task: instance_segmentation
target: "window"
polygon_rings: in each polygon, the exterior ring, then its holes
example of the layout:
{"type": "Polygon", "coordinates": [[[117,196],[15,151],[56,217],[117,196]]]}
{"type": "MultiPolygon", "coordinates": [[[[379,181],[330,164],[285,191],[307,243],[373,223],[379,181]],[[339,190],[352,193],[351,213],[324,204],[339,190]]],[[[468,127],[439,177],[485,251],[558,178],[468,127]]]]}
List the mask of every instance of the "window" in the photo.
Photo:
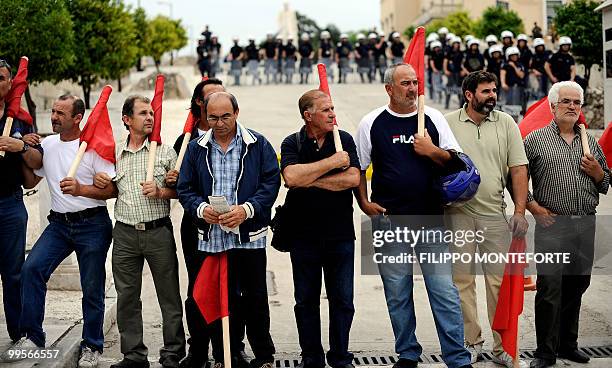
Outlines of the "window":
{"type": "Polygon", "coordinates": [[[612,79],[612,49],[606,51],[606,78],[608,78],[612,79]]]}
{"type": "Polygon", "coordinates": [[[563,1],[559,0],[546,0],[546,16],[548,28],[547,30],[549,34],[550,33],[554,17],[555,17],[556,13],[556,9],[557,7],[561,7],[563,5],[563,1]]]}
{"type": "Polygon", "coordinates": [[[605,42],[607,42],[612,41],[612,28],[609,28],[605,30],[605,42]]]}
{"type": "Polygon", "coordinates": [[[507,10],[509,9],[509,5],[508,1],[497,0],[496,2],[496,6],[504,9],[507,10]]]}

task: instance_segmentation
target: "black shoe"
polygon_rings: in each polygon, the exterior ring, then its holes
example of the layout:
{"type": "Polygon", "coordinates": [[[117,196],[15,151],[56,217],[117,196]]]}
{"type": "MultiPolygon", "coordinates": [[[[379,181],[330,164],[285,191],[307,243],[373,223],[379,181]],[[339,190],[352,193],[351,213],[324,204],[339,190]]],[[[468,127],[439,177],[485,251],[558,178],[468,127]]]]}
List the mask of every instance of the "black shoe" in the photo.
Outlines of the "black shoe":
{"type": "Polygon", "coordinates": [[[530,368],[545,368],[552,367],[556,362],[557,361],[553,360],[542,358],[534,358],[530,363],[530,368]]]}
{"type": "Polygon", "coordinates": [[[190,352],[179,364],[178,368],[209,368],[210,365],[207,358],[200,358],[193,356],[190,352]]]}
{"type": "Polygon", "coordinates": [[[574,350],[569,350],[559,351],[556,355],[560,358],[569,360],[578,363],[586,363],[590,361],[590,357],[581,351],[577,349],[572,349],[574,350]]]}
{"type": "Polygon", "coordinates": [[[250,365],[249,363],[250,368],[274,368],[274,360],[272,359],[260,359],[254,358],[256,359],[251,360],[250,365]]]}
{"type": "Polygon", "coordinates": [[[392,368],[417,368],[418,364],[418,361],[411,360],[403,358],[400,358],[393,366],[392,368]]]}
{"type": "Polygon", "coordinates": [[[174,355],[166,355],[168,356],[160,357],[159,362],[162,366],[164,368],[179,368],[179,365],[180,359],[178,356],[174,355]]]}
{"type": "Polygon", "coordinates": [[[149,368],[150,364],[147,360],[143,361],[136,361],[126,358],[124,358],[124,359],[117,363],[111,365],[110,368],[149,368]]]}

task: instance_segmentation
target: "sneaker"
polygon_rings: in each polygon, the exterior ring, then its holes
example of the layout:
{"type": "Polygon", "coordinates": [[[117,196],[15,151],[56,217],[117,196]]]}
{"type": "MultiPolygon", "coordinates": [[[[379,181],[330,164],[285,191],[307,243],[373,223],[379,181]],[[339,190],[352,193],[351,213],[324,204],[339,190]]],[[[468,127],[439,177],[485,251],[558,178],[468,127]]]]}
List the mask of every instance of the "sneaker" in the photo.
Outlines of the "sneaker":
{"type": "Polygon", "coordinates": [[[213,368],[224,368],[224,366],[223,362],[215,362],[213,366],[213,368]]]}
{"type": "Polygon", "coordinates": [[[91,348],[87,346],[83,346],[81,352],[80,357],[78,363],[78,368],[97,368],[100,356],[101,355],[99,351],[95,351],[91,349],[91,348]]]}
{"type": "Polygon", "coordinates": [[[483,345],[482,343],[473,345],[469,345],[466,341],[465,346],[465,347],[469,352],[471,356],[470,364],[471,363],[475,363],[479,360],[482,359],[482,354],[481,356],[483,345]]]}
{"type": "Polygon", "coordinates": [[[397,362],[395,362],[392,368],[416,368],[418,365],[418,361],[403,358],[399,358],[397,362]]]}
{"type": "MultiPolygon", "coordinates": [[[[493,362],[497,364],[508,368],[512,368],[514,367],[513,363],[513,359],[509,354],[504,351],[502,354],[498,355],[493,355],[492,360],[493,362]]],[[[519,358],[519,367],[522,368],[528,368],[528,364],[523,360],[519,358]]]]}
{"type": "Polygon", "coordinates": [[[110,368],[149,368],[150,364],[148,360],[142,361],[135,361],[127,358],[123,358],[120,362],[115,363],[110,366],[110,368]]]}
{"type": "Polygon", "coordinates": [[[22,360],[27,358],[27,352],[34,350],[41,349],[34,342],[26,337],[22,337],[22,338],[12,345],[10,348],[0,355],[0,361],[5,362],[14,362],[22,360]]]}

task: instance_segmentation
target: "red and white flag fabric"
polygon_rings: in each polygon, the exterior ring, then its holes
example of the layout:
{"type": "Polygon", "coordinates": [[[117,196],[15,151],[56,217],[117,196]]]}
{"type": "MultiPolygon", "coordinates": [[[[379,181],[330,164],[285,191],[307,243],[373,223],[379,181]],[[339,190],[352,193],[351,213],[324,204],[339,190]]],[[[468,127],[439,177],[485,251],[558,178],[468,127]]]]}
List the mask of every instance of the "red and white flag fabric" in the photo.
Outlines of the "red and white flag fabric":
{"type": "Polygon", "coordinates": [[[25,110],[21,108],[21,99],[28,85],[27,80],[29,59],[26,56],[22,56],[19,65],[18,70],[15,76],[12,80],[11,88],[5,98],[5,101],[7,105],[7,116],[20,120],[31,125],[33,120],[30,114],[25,110]]]}
{"type": "Polygon", "coordinates": [[[112,90],[111,85],[106,85],[103,89],[99,98],[96,104],[91,112],[85,125],[81,132],[80,137],[80,142],[87,142],[87,150],[94,150],[99,156],[108,161],[114,163],[116,162],[115,155],[115,142],[111,124],[107,107],[107,103],[112,90]]]}
{"type": "Polygon", "coordinates": [[[151,103],[153,109],[154,115],[154,121],[153,130],[149,137],[150,142],[156,141],[160,145],[162,144],[161,137],[162,104],[164,89],[164,83],[165,79],[163,74],[159,74],[156,79],[154,96],[151,103]]]}
{"type": "Polygon", "coordinates": [[[207,256],[199,272],[194,284],[193,295],[195,301],[205,320],[209,324],[218,319],[229,316],[228,297],[228,275],[227,252],[222,252],[207,256]]]}
{"type": "Polygon", "coordinates": [[[425,27],[418,27],[416,30],[403,59],[404,63],[409,64],[413,67],[417,75],[418,83],[418,95],[420,96],[425,94],[425,63],[424,59],[425,51],[425,27]]]}
{"type": "MultiPolygon", "coordinates": [[[[546,126],[553,120],[554,116],[550,109],[550,105],[546,96],[528,108],[522,120],[518,125],[523,140],[530,133],[546,126]]],[[[584,124],[588,129],[585,116],[581,110],[578,122],[580,124],[584,124]]]]}
{"type": "MultiPolygon", "coordinates": [[[[524,270],[528,264],[515,262],[506,264],[502,281],[499,292],[495,314],[491,328],[501,334],[502,346],[505,352],[515,359],[517,354],[518,329],[519,317],[523,310],[524,298],[524,270]]],[[[522,238],[513,238],[509,251],[509,253],[514,253],[523,254],[526,250],[526,240],[523,236],[522,238]]]]}

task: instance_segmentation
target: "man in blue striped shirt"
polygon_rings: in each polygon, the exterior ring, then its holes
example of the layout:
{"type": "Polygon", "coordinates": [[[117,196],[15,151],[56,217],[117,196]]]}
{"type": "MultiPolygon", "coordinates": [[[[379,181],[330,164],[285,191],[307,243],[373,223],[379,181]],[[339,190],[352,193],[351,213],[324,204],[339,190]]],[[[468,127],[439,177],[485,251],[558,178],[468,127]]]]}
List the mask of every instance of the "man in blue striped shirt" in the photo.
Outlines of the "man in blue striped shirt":
{"type": "MultiPolygon", "coordinates": [[[[240,328],[246,323],[249,341],[255,357],[250,363],[251,368],[272,368],[275,350],[270,334],[270,321],[266,282],[266,261],[265,244],[272,208],[280,187],[280,173],[275,151],[267,140],[260,134],[244,127],[237,122],[239,110],[237,101],[233,95],[223,92],[210,94],[204,102],[204,110],[211,129],[203,136],[189,143],[179,177],[177,189],[180,202],[197,222],[199,237],[199,249],[204,255],[228,251],[228,287],[230,319],[231,352],[242,351],[240,328]],[[220,214],[209,201],[209,196],[224,196],[231,210],[220,214]]],[[[219,321],[211,325],[211,339],[214,345],[221,345],[221,334],[219,321]]],[[[216,368],[222,368],[223,356],[214,356],[223,349],[212,349],[216,368]]]]}

